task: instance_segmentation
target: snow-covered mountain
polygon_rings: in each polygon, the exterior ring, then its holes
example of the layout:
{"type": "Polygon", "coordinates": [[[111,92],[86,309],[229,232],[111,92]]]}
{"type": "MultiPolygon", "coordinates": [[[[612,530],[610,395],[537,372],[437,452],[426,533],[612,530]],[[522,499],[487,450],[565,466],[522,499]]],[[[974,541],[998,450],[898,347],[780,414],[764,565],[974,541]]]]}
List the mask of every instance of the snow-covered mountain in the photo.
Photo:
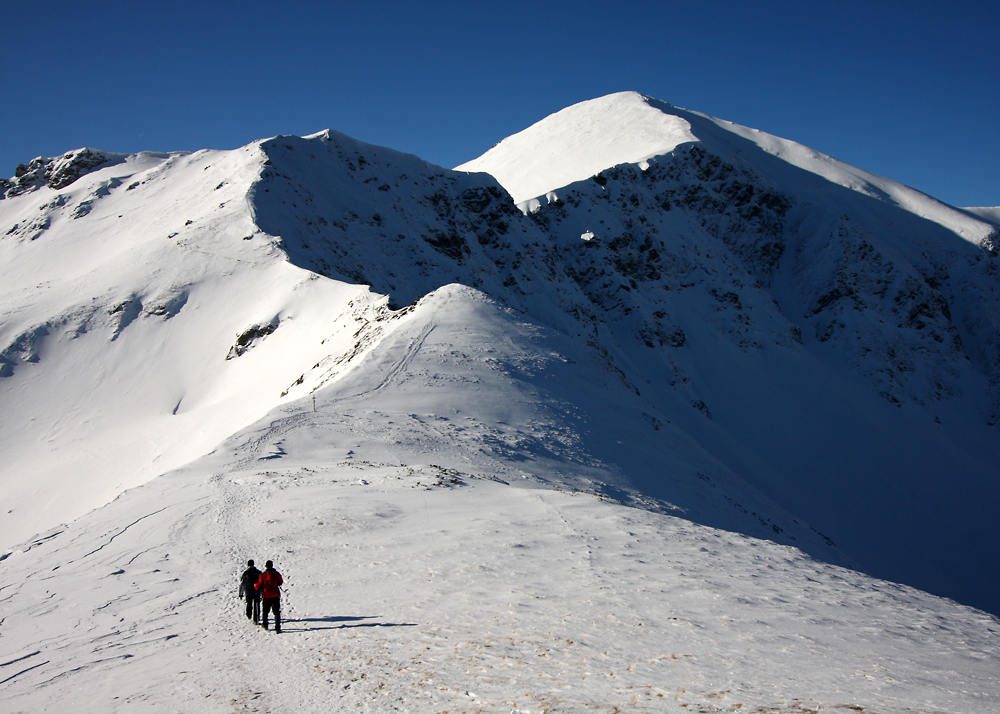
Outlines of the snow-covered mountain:
{"type": "Polygon", "coordinates": [[[230,663],[185,685],[183,700],[203,708],[319,711],[331,701],[383,711],[543,709],[710,706],[831,707],[984,711],[1000,692],[995,656],[997,620],[877,576],[997,613],[998,534],[990,525],[1000,502],[1000,302],[995,209],[957,209],[797,144],[630,93],[570,106],[452,171],[332,132],[262,141],[237,150],[125,156],[87,149],[25,165],[0,186],[0,487],[2,491],[0,676],[16,709],[51,709],[74,687],[89,688],[95,710],[164,702],[187,658],[230,663]],[[272,557],[296,570],[290,606],[306,644],[284,644],[293,706],[261,693],[248,668],[262,663],[229,660],[249,642],[233,610],[228,582],[246,557],[272,557]],[[489,656],[479,676],[436,647],[497,647],[499,632],[516,633],[504,653],[523,660],[526,641],[558,656],[507,681],[489,656]],[[345,623],[326,600],[343,585],[353,611],[399,627],[377,641],[382,663],[363,662],[370,638],[335,644],[321,623],[345,623]],[[619,661],[647,662],[622,684],[580,683],[612,646],[619,661]],[[680,622],[711,635],[659,651],[680,622]],[[865,676],[859,637],[892,666],[865,676]],[[758,656],[720,665],[755,637],[765,640],[758,656]],[[357,677],[323,675],[349,651],[357,677]],[[765,636],[759,614],[766,601],[782,624],[765,636]],[[174,620],[180,601],[192,603],[193,632],[174,620]],[[696,659],[680,678],[652,663],[696,659]],[[909,650],[928,641],[939,661],[910,660],[909,650]],[[717,632],[708,624],[721,616],[741,624],[717,632]],[[125,687],[116,671],[141,674],[125,687]],[[827,638],[823,622],[846,634],[827,638]]]}
{"type": "MultiPolygon", "coordinates": [[[[69,185],[49,184],[22,194],[18,183],[0,205],[4,223],[0,254],[4,272],[0,340],[0,387],[3,391],[3,544],[8,545],[111,501],[120,492],[205,454],[236,429],[258,420],[281,401],[280,394],[297,379],[305,362],[314,363],[330,351],[318,343],[336,332],[337,318],[327,308],[380,302],[363,287],[323,281],[289,264],[274,240],[257,229],[247,197],[266,159],[257,145],[239,151],[113,156],[93,151],[78,152],[94,170],[69,185]]],[[[54,163],[73,164],[70,155],[54,163]]]]}
{"type": "Polygon", "coordinates": [[[1000,544],[988,535],[989,510],[997,506],[997,422],[1000,417],[1000,343],[998,339],[997,227],[901,185],[848,166],[800,145],[627,92],[571,107],[506,140],[462,169],[493,172],[536,222],[569,243],[579,235],[570,270],[623,350],[658,404],[681,401],[704,406],[712,418],[700,421],[676,406],[669,415],[737,473],[833,539],[872,572],[997,609],[999,603],[956,590],[962,569],[981,584],[983,562],[995,571],[1000,544]],[[572,135],[622,134],[619,116],[648,127],[664,126],[661,152],[644,132],[627,159],[597,171],[593,177],[562,187],[561,180],[595,170],[580,151],[547,154],[547,146],[572,146],[572,135]],[[525,156],[530,182],[507,169],[525,156]],[[678,143],[689,132],[698,141],[678,143]]]}

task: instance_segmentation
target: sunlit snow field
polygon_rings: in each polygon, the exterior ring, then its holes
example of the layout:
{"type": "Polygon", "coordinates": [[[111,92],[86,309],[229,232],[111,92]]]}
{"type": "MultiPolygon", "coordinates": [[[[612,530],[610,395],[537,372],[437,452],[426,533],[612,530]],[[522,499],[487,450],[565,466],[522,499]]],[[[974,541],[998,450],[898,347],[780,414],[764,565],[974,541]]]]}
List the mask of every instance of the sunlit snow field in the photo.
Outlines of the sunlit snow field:
{"type": "Polygon", "coordinates": [[[588,494],[517,486],[428,464],[378,464],[349,453],[350,431],[323,409],[281,438],[284,455],[276,459],[264,443],[252,439],[234,453],[256,457],[237,466],[206,462],[154,481],[10,558],[4,577],[3,700],[8,711],[52,711],[77,691],[73,711],[262,711],[266,712],[385,711],[754,711],[993,712],[1000,692],[996,662],[998,624],[993,617],[920,592],[812,560],[793,549],[621,505],[588,494]],[[247,557],[272,558],[285,578],[283,633],[264,632],[245,619],[235,593],[239,572],[247,557]]]}
{"type": "Polygon", "coordinates": [[[528,383],[516,375],[529,333],[506,327],[513,346],[499,352],[482,340],[490,304],[457,287],[434,299],[448,303],[416,310],[414,330],[396,336],[411,348],[374,350],[356,376],[273,413],[205,458],[122,495],[111,504],[18,548],[2,563],[1,701],[5,711],[50,711],[64,706],[72,691],[74,711],[295,712],[362,711],[455,712],[748,711],[993,712],[1000,693],[997,659],[1000,625],[992,616],[918,591],[813,560],[794,548],[700,525],[666,513],[631,507],[566,485],[547,485],[558,463],[529,447],[521,464],[495,459],[503,434],[484,430],[485,417],[506,409],[541,433],[561,423],[523,395],[528,383]],[[285,578],[282,635],[247,622],[235,594],[246,559],[272,559],[285,578]],[[453,382],[461,373],[475,385],[458,401],[453,382]],[[448,354],[464,354],[462,371],[448,354]]]}

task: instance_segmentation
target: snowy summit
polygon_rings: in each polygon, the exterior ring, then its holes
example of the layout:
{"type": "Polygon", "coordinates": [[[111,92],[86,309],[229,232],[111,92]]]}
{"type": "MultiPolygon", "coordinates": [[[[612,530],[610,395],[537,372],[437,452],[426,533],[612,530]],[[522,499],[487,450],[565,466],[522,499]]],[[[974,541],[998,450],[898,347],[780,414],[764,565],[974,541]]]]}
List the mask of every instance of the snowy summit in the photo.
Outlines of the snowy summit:
{"type": "Polygon", "coordinates": [[[496,177],[518,203],[544,195],[550,191],[590,177],[618,164],[639,164],[653,157],[668,153],[681,144],[697,140],[688,122],[678,115],[661,109],[669,107],[634,92],[623,92],[571,106],[502,141],[481,157],[457,167],[456,171],[484,171],[496,177]]]}
{"type": "Polygon", "coordinates": [[[627,92],[569,106],[452,171],[333,132],[263,140],[230,152],[112,154],[89,148],[31,161],[0,182],[0,525],[0,700],[5,710],[322,712],[340,710],[432,712],[993,712],[1000,698],[999,535],[991,524],[1000,505],[1000,278],[997,209],[959,209],[790,141],[627,92]],[[283,576],[281,635],[252,627],[236,594],[247,559],[272,560],[283,576]]]}

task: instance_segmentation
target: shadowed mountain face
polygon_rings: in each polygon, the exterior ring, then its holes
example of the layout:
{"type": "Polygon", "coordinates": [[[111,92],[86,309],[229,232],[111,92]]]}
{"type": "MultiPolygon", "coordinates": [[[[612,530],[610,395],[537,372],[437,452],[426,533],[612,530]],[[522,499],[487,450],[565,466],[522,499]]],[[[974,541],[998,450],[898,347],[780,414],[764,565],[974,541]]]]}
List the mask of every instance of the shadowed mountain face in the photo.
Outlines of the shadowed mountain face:
{"type": "MultiPolygon", "coordinates": [[[[995,226],[802,147],[635,95],[615,95],[613,115],[601,100],[569,108],[465,166],[497,175],[444,170],[410,156],[328,132],[306,138],[280,137],[216,157],[173,158],[148,170],[190,214],[169,239],[210,256],[146,296],[140,287],[177,257],[152,257],[131,288],[101,291],[109,325],[83,321],[91,331],[107,330],[107,350],[137,350],[164,338],[159,326],[206,336],[212,329],[193,312],[215,309],[225,336],[191,341],[218,366],[195,387],[177,376],[168,403],[199,430],[212,409],[238,391],[240,369],[268,375],[283,389],[255,402],[255,414],[318,391],[347,400],[362,382],[377,404],[344,411],[345,419],[406,445],[399,415],[413,416],[406,427],[458,440],[490,463],[551,484],[601,493],[710,525],[797,546],[811,554],[1000,613],[997,578],[1000,537],[989,524],[1000,503],[1000,331],[1000,283],[995,226]],[[464,426],[426,422],[444,403],[470,415],[464,426]],[[587,137],[621,133],[588,157],[587,137]],[[292,267],[296,278],[268,279],[270,299],[258,278],[292,267]],[[390,380],[418,366],[435,379],[390,380]],[[210,215],[242,201],[248,216],[210,215]],[[539,197],[523,195],[518,176],[529,175],[539,197]],[[539,168],[505,175],[507,168],[533,163],[539,168]]],[[[125,245],[127,237],[107,219],[127,200],[159,210],[163,200],[116,160],[111,166],[84,167],[74,185],[10,188],[1,225],[22,254],[61,229],[60,211],[125,245]],[[107,214],[78,207],[100,201],[107,214]]],[[[45,315],[56,309],[39,298],[34,319],[0,334],[0,387],[9,405],[15,385],[58,362],[69,370],[77,356],[51,348],[64,324],[45,315]]]]}

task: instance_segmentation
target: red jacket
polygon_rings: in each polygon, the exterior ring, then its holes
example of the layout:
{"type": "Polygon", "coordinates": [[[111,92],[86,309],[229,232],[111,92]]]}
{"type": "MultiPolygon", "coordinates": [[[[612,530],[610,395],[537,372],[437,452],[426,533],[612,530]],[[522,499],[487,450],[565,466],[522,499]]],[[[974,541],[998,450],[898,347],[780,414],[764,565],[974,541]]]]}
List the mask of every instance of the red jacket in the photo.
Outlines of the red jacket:
{"type": "Polygon", "coordinates": [[[259,591],[263,598],[276,598],[280,597],[280,592],[279,587],[283,582],[282,575],[272,568],[268,568],[262,573],[255,585],[255,589],[259,591]]]}

